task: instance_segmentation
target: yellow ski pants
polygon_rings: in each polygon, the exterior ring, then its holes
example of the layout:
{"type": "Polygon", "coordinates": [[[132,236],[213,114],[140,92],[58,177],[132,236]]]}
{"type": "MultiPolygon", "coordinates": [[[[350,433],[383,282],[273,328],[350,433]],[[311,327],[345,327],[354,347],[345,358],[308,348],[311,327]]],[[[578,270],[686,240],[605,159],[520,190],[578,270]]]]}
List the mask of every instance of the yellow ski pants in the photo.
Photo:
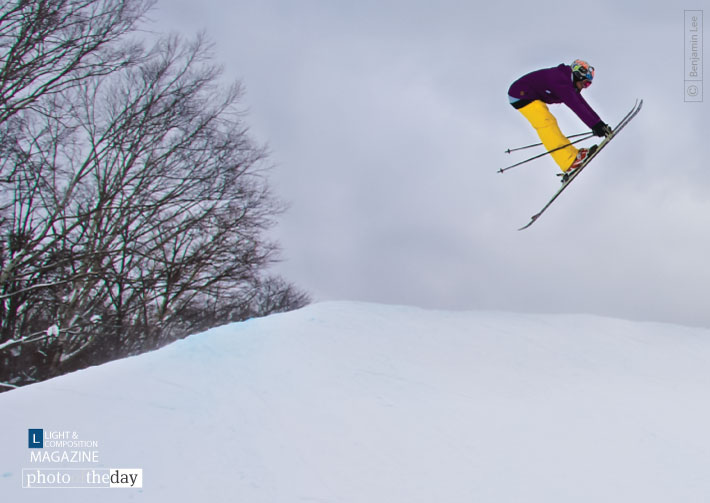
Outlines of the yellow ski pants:
{"type": "Polygon", "coordinates": [[[518,109],[536,130],[540,139],[544,146],[548,151],[561,147],[566,144],[570,146],[553,151],[551,155],[564,173],[568,170],[575,159],[578,151],[560,131],[557,121],[550,111],[545,103],[539,100],[535,100],[522,108],[518,109]]]}

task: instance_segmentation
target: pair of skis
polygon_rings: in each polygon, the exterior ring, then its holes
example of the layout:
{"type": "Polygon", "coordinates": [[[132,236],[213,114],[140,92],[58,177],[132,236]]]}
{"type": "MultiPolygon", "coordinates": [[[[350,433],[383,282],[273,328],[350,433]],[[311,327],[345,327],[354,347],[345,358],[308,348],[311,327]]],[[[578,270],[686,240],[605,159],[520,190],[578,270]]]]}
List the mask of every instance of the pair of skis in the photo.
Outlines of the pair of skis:
{"type": "MultiPolygon", "coordinates": [[[[592,160],[639,112],[643,104],[643,100],[637,99],[633,107],[612,131],[612,133],[605,137],[594,150],[590,150],[590,154],[582,163],[579,168],[572,173],[563,177],[563,181],[561,186],[548,202],[539,212],[532,216],[530,222],[517,230],[523,230],[528,228],[539,219],[539,218],[553,203],[560,195],[572,182],[592,160]]],[[[500,170],[502,173],[504,170],[500,170]]]]}

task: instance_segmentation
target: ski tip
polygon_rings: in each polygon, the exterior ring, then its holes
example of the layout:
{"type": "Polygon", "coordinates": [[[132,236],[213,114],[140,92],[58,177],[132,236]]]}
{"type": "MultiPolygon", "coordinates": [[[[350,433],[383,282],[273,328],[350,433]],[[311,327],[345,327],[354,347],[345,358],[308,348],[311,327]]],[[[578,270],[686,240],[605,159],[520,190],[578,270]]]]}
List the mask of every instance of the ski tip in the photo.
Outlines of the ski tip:
{"type": "Polygon", "coordinates": [[[529,228],[537,219],[538,215],[536,215],[532,217],[530,222],[524,226],[518,229],[518,231],[521,231],[529,228]]]}
{"type": "Polygon", "coordinates": [[[540,216],[541,216],[542,212],[541,212],[532,216],[530,222],[524,226],[518,229],[518,231],[521,231],[526,229],[533,225],[540,216]]]}

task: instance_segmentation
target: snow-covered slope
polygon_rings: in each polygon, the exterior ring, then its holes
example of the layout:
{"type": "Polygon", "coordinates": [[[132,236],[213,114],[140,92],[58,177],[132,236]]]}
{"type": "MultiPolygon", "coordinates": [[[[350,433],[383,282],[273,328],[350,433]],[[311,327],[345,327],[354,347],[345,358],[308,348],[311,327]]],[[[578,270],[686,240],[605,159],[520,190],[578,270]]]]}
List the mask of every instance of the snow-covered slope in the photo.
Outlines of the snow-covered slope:
{"type": "Polygon", "coordinates": [[[323,303],[294,312],[214,329],[149,354],[108,364],[0,395],[0,500],[9,501],[292,502],[467,502],[701,502],[710,496],[710,334],[709,330],[581,316],[435,312],[411,308],[350,303],[323,303]],[[22,468],[143,468],[143,489],[22,489],[22,468]],[[99,463],[31,463],[28,435],[29,428],[76,433],[78,439],[98,441],[99,463]]]}

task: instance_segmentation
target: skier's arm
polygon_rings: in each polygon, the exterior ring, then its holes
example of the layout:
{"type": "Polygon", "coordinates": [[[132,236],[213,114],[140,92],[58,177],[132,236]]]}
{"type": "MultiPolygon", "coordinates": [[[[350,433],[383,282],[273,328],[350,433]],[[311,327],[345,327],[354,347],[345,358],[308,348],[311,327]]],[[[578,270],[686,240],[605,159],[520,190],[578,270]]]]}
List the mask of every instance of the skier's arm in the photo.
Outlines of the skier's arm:
{"type": "Polygon", "coordinates": [[[579,92],[572,88],[560,93],[560,97],[565,104],[591,129],[596,127],[601,122],[603,123],[600,118],[587,102],[584,99],[579,92]]]}

